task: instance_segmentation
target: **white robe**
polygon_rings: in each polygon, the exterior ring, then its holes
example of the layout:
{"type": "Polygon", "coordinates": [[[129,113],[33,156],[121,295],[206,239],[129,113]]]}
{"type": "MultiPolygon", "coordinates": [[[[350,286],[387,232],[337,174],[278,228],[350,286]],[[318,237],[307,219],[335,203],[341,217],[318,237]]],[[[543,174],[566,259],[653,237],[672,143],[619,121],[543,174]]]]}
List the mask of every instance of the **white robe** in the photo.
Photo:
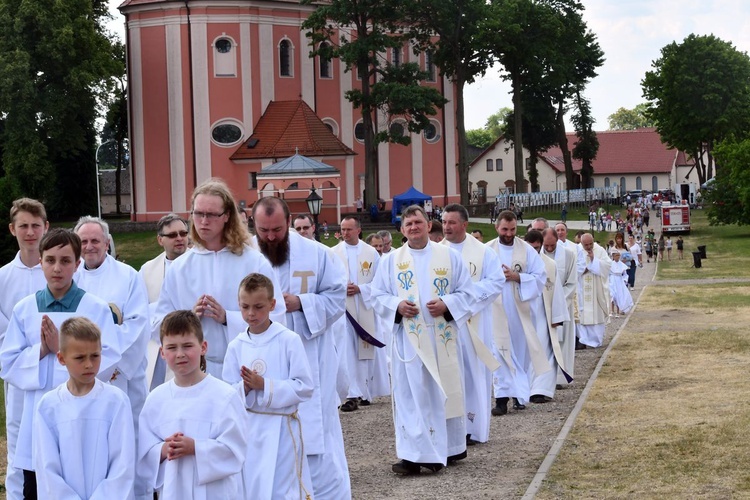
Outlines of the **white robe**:
{"type": "MultiPolygon", "coordinates": [[[[8,327],[13,309],[18,302],[25,297],[32,294],[46,286],[46,281],[41,267],[39,263],[30,268],[23,263],[19,251],[13,260],[0,269],[0,290],[4,291],[0,295],[0,346],[1,348],[8,327]]],[[[8,498],[18,498],[22,497],[23,481],[22,471],[13,466],[12,459],[15,452],[23,409],[24,393],[5,381],[4,385],[5,395],[5,419],[7,443],[7,471],[5,483],[8,498]]]]}
{"type": "MultiPolygon", "coordinates": [[[[445,465],[448,457],[459,454],[466,450],[466,426],[464,416],[446,419],[446,394],[430,373],[407,338],[403,323],[394,323],[391,362],[393,407],[397,457],[419,463],[441,463],[445,465]]],[[[472,305],[476,299],[469,272],[458,253],[450,250],[450,260],[452,279],[448,293],[442,297],[461,336],[466,334],[465,323],[472,314],[472,305]]],[[[381,261],[372,290],[376,313],[395,322],[398,305],[402,300],[399,295],[398,286],[394,279],[397,254],[395,251],[381,261]]],[[[419,307],[424,321],[429,330],[433,330],[434,320],[427,311],[426,303],[432,299],[431,273],[429,267],[435,243],[429,242],[424,249],[407,249],[413,258],[414,269],[413,273],[419,290],[419,307]]],[[[426,335],[422,337],[430,340],[432,348],[437,351],[435,335],[426,335]]]]}
{"type": "MultiPolygon", "coordinates": [[[[510,381],[503,378],[505,374],[498,371],[493,377],[494,392],[495,397],[516,397],[522,405],[529,401],[532,375],[530,357],[527,347],[527,341],[514,299],[513,286],[511,282],[506,281],[503,287],[502,300],[508,322],[511,336],[512,358],[515,370],[510,381]]],[[[526,272],[520,273],[519,296],[522,302],[533,301],[541,296],[546,282],[546,273],[543,262],[534,248],[526,243],[526,272]]],[[[512,269],[513,253],[513,246],[507,246],[497,242],[500,265],[504,265],[512,269]]]]}
{"type": "MultiPolygon", "coordinates": [[[[578,279],[585,269],[585,260],[583,254],[579,254],[575,245],[568,245],[558,240],[555,251],[551,253],[543,252],[549,257],[554,259],[557,267],[557,274],[562,286],[568,311],[569,319],[564,322],[561,330],[560,345],[564,365],[569,376],[574,378],[576,328],[575,321],[577,314],[576,296],[578,279]]],[[[557,384],[568,384],[567,380],[558,369],[557,384]]]]}
{"type": "Polygon", "coordinates": [[[234,388],[209,374],[201,382],[189,387],[177,386],[174,379],[154,389],[148,396],[140,417],[136,473],[145,483],[158,490],[160,498],[204,500],[242,498],[243,489],[241,473],[247,453],[246,418],[242,400],[234,388]],[[160,462],[161,450],[165,439],[178,431],[195,440],[195,455],[160,462]]]}
{"type": "Polygon", "coordinates": [[[630,292],[627,287],[628,273],[629,266],[620,261],[613,261],[610,269],[609,288],[612,301],[622,313],[626,313],[630,311],[634,303],[630,292]]]}
{"type": "MultiPolygon", "coordinates": [[[[464,401],[466,412],[466,431],[475,441],[484,442],[489,441],[492,392],[492,373],[478,357],[473,343],[467,334],[458,338],[463,356],[464,378],[464,401]]],[[[488,349],[492,349],[493,342],[492,331],[492,316],[491,305],[501,292],[505,279],[500,267],[497,255],[490,249],[468,234],[464,241],[456,244],[443,240],[443,242],[461,254],[464,245],[477,243],[482,247],[483,260],[480,266],[472,262],[462,255],[464,262],[469,270],[477,299],[472,305],[472,322],[478,321],[476,327],[479,338],[488,349]],[[474,273],[481,267],[480,276],[474,273]]],[[[509,369],[502,364],[500,370],[504,370],[506,376],[510,375],[509,369]]]]}
{"type": "Polygon", "coordinates": [[[111,312],[107,303],[87,292],[82,298],[75,312],[56,312],[40,313],[37,306],[36,295],[30,295],[20,301],[14,309],[2,348],[0,351],[1,377],[24,393],[24,401],[14,462],[15,467],[26,470],[33,470],[33,418],[39,401],[43,395],[68,380],[68,372],[58,361],[54,353],[50,353],[40,360],[41,346],[41,318],[46,313],[59,329],[64,320],[71,317],[84,316],[100,327],[102,334],[102,359],[98,379],[109,381],[120,359],[119,336],[115,330],[111,312]]]}
{"type": "MultiPolygon", "coordinates": [[[[155,258],[143,264],[138,272],[142,276],[147,289],[149,304],[149,326],[155,321],[155,313],[166,272],[173,261],[166,259],[166,253],[164,251],[155,258]]],[[[149,339],[147,347],[147,357],[146,380],[149,390],[174,377],[173,373],[167,366],[159,351],[160,343],[149,335],[149,339]]]]}
{"type": "Polygon", "coordinates": [[[580,342],[590,347],[599,347],[603,342],[606,321],[608,317],[610,304],[609,285],[609,272],[611,261],[605,249],[594,242],[594,257],[592,261],[584,252],[585,262],[585,270],[579,279],[578,288],[579,316],[578,334],[580,342]],[[586,289],[586,282],[590,282],[591,290],[586,289]]]}
{"type": "Polygon", "coordinates": [[[538,337],[548,360],[553,369],[538,375],[534,373],[532,365],[531,370],[532,377],[530,394],[535,395],[543,395],[549,397],[554,397],[556,386],[559,364],[556,358],[552,343],[552,336],[555,336],[555,341],[559,342],[559,337],[562,326],[552,328],[551,324],[564,323],[569,317],[562,284],[558,277],[555,261],[545,255],[541,255],[542,260],[547,259],[549,270],[555,269],[552,274],[548,273],[543,296],[536,298],[532,306],[532,314],[538,337]],[[551,310],[547,311],[544,294],[552,293],[551,310]]]}
{"type": "Polygon", "coordinates": [[[307,458],[302,454],[303,444],[300,423],[297,414],[298,404],[311,398],[313,385],[308,362],[300,337],[283,326],[273,323],[264,333],[254,334],[243,331],[229,344],[224,364],[224,380],[233,385],[244,400],[247,411],[248,453],[244,470],[246,498],[273,499],[304,498],[303,492],[312,493],[307,458]],[[240,372],[242,365],[252,369],[265,379],[263,390],[251,390],[246,396],[240,372]]]}
{"type": "Polygon", "coordinates": [[[208,372],[217,378],[221,378],[222,366],[228,343],[232,340],[237,332],[246,328],[238,303],[238,290],[241,280],[247,275],[254,272],[263,274],[273,281],[276,303],[275,309],[271,314],[271,320],[284,324],[284,299],[275,272],[266,258],[254,248],[246,246],[241,256],[234,254],[226,247],[216,252],[195,246],[177,259],[168,267],[152,322],[152,338],[158,342],[161,322],[166,314],[176,310],[192,310],[201,296],[205,294],[210,295],[226,310],[227,326],[223,325],[211,318],[201,318],[204,336],[208,344],[208,351],[206,357],[208,372]]]}
{"type": "Polygon", "coordinates": [[[122,315],[122,323],[115,326],[119,336],[121,345],[121,359],[117,366],[118,375],[111,383],[127,393],[132,409],[134,422],[137,421],[148,391],[146,384],[146,348],[149,336],[149,313],[147,292],[142,277],[130,266],[116,260],[108,254],[104,261],[97,269],[88,270],[82,262],[74,276],[75,283],[82,289],[117,307],[122,315]]]}
{"type": "Polygon", "coordinates": [[[337,359],[334,344],[333,326],[345,311],[346,285],[346,274],[340,260],[326,247],[290,231],[289,235],[290,257],[288,262],[275,268],[282,291],[299,297],[303,310],[286,314],[286,326],[299,335],[305,348],[312,375],[314,388],[312,397],[299,405],[299,411],[315,496],[325,498],[347,498],[351,496],[350,482],[338,409],[338,395],[336,391],[337,359]]]}
{"type": "Polygon", "coordinates": [[[135,475],[135,441],[130,402],[127,397],[120,389],[96,380],[95,385],[89,393],[80,397],[72,395],[64,383],[42,397],[34,422],[35,468],[39,498],[73,499],[134,499],[133,483],[135,475]]]}
{"type": "MultiPolygon", "coordinates": [[[[374,359],[359,359],[359,345],[361,340],[345,314],[337,321],[336,332],[343,332],[342,344],[349,380],[347,398],[355,398],[360,397],[365,400],[371,400],[376,397],[390,395],[390,387],[387,369],[386,356],[386,348],[371,347],[374,352],[374,359]]],[[[349,245],[344,242],[339,243],[334,251],[337,255],[344,254],[348,259],[343,263],[348,271],[348,282],[359,285],[361,301],[356,301],[356,306],[372,311],[371,284],[379,264],[379,256],[376,250],[360,240],[357,245],[349,245]],[[359,256],[365,252],[369,253],[372,260],[372,266],[364,274],[359,267],[359,256]]],[[[375,321],[375,327],[368,333],[381,342],[385,342],[384,336],[379,330],[381,323],[376,316],[375,321]]]]}

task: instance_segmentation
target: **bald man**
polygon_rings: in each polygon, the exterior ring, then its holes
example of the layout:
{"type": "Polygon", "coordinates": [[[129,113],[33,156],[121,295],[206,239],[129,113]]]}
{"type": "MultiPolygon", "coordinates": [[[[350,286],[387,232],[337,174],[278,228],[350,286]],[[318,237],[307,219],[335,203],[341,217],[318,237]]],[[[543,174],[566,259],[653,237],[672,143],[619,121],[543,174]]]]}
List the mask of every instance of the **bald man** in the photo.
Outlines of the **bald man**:
{"type": "Polygon", "coordinates": [[[602,345],[605,331],[605,325],[608,318],[610,298],[608,284],[611,261],[605,249],[596,243],[591,233],[583,233],[580,245],[583,251],[585,260],[585,268],[578,282],[579,306],[579,317],[578,334],[579,340],[582,345],[595,348],[602,345]]]}

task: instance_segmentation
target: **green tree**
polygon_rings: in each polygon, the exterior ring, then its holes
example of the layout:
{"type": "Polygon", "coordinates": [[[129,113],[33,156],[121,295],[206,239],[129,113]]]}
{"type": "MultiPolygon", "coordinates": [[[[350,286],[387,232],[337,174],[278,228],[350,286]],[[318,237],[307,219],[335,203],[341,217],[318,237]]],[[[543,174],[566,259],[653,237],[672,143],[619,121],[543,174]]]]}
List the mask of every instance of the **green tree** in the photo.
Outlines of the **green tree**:
{"type": "Polygon", "coordinates": [[[510,137],[512,133],[512,129],[510,129],[510,133],[506,126],[507,117],[513,115],[513,109],[508,107],[502,107],[495,113],[489,116],[486,121],[485,126],[493,138],[493,141],[503,135],[510,137]]]}
{"type": "Polygon", "coordinates": [[[95,148],[97,107],[107,90],[106,80],[115,70],[117,63],[112,57],[110,38],[104,30],[103,23],[108,17],[108,2],[104,0],[36,0],[32,2],[20,0],[0,0],[0,110],[6,117],[6,127],[2,136],[4,166],[9,190],[16,195],[21,194],[44,200],[51,215],[77,215],[95,208],[94,152],[95,148]]]}
{"type": "Polygon", "coordinates": [[[712,35],[702,36],[691,34],[679,44],[674,42],[661,49],[661,57],[652,63],[653,71],[647,72],[642,82],[644,96],[647,100],[648,114],[656,123],[657,130],[663,141],[671,147],[690,153],[696,162],[696,167],[701,185],[713,175],[713,152],[715,145],[723,140],[745,136],[750,129],[750,59],[746,53],[738,51],[730,42],[726,42],[712,35]]]}
{"type": "Polygon", "coordinates": [[[573,149],[572,156],[576,159],[581,160],[582,164],[581,174],[583,187],[586,188],[592,187],[592,179],[594,171],[593,166],[593,162],[597,155],[599,147],[599,143],[596,132],[592,129],[595,121],[592,116],[589,101],[579,91],[576,95],[574,103],[576,108],[576,112],[572,117],[572,121],[576,130],[577,141],[573,149]]]}
{"type": "Polygon", "coordinates": [[[485,149],[491,145],[497,138],[493,138],[492,134],[489,130],[482,128],[484,129],[472,129],[466,131],[466,141],[468,145],[478,148],[485,149]]]}
{"type": "MultiPolygon", "coordinates": [[[[383,112],[388,118],[399,117],[405,119],[409,133],[419,133],[430,124],[429,119],[446,101],[437,89],[420,84],[429,76],[414,63],[386,64],[382,56],[393,49],[401,50],[413,36],[403,28],[405,4],[398,0],[332,0],[319,5],[301,25],[307,32],[312,48],[310,55],[330,59],[337,58],[344,62],[347,71],[356,70],[361,77],[361,87],[345,92],[345,97],[357,108],[361,109],[364,134],[365,164],[365,206],[376,204],[378,197],[378,156],[377,145],[382,142],[392,142],[406,145],[410,143],[410,135],[388,129],[378,131],[376,121],[377,112],[383,112]]],[[[314,0],[302,0],[302,5],[312,5],[314,0]]]]}
{"type": "Polygon", "coordinates": [[[455,86],[455,112],[458,147],[458,174],[461,203],[469,204],[469,167],[470,161],[467,148],[468,143],[465,122],[464,89],[466,84],[474,81],[476,76],[484,74],[490,63],[490,54],[485,44],[481,43],[481,36],[482,23],[488,14],[488,4],[483,0],[415,0],[406,4],[410,6],[409,24],[417,29],[418,33],[417,37],[424,49],[433,51],[435,62],[440,69],[440,73],[448,78],[455,86]]]}
{"type": "Polygon", "coordinates": [[[642,103],[637,105],[632,109],[628,109],[621,107],[614,113],[608,116],[609,130],[634,130],[642,128],[656,127],[655,121],[647,115],[648,111],[647,104],[642,103]]]}
{"type": "Polygon", "coordinates": [[[717,145],[714,151],[717,163],[721,165],[710,190],[705,191],[704,206],[708,206],[708,216],[711,224],[734,224],[741,225],[750,224],[750,168],[750,139],[744,139],[738,142],[726,141],[717,145]]]}
{"type": "Polygon", "coordinates": [[[126,164],[125,159],[129,153],[128,142],[128,104],[125,77],[125,55],[124,44],[116,43],[113,48],[115,56],[121,61],[122,74],[113,76],[112,81],[114,86],[106,116],[106,122],[101,135],[102,145],[110,141],[113,145],[113,157],[110,162],[105,161],[105,147],[100,151],[99,165],[111,164],[115,169],[116,214],[121,215],[122,182],[121,177],[123,168],[126,164]]]}

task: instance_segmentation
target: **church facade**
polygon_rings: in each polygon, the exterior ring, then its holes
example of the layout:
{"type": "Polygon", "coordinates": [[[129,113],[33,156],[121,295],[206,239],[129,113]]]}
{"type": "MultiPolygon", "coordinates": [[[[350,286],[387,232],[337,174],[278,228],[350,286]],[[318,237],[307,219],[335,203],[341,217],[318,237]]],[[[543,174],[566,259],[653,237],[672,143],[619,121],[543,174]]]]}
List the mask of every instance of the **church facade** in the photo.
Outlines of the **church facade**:
{"type": "MultiPolygon", "coordinates": [[[[133,190],[132,211],[134,220],[151,222],[172,211],[184,214],[190,211],[190,197],[194,187],[212,176],[225,179],[239,202],[249,208],[260,196],[275,195],[289,199],[293,211],[305,211],[303,201],[312,186],[324,197],[323,216],[332,217],[339,203],[342,211],[353,211],[364,190],[364,149],[360,114],[343,95],[358,84],[356,71],[347,71],[341,62],[309,57],[310,45],[300,26],[314,7],[284,0],[210,0],[177,2],[161,0],[127,0],[119,7],[126,20],[126,40],[128,52],[130,139],[133,190]],[[298,153],[338,169],[341,181],[334,183],[313,177],[288,184],[264,181],[261,170],[298,153]]],[[[436,204],[458,201],[457,154],[453,84],[441,77],[425,53],[415,55],[407,45],[384,56],[389,62],[414,61],[433,76],[426,84],[439,89],[450,102],[434,116],[424,134],[412,135],[411,146],[379,145],[379,196],[386,201],[412,186],[434,197],[436,204]]],[[[402,122],[379,116],[377,125],[407,132],[402,122]]]]}

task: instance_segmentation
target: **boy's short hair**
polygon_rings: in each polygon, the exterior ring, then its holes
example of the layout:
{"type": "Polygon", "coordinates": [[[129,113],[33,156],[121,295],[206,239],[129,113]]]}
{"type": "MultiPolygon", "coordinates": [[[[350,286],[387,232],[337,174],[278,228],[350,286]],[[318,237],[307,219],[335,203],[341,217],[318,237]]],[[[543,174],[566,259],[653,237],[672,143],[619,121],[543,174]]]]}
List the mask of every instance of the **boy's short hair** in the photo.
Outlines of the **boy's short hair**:
{"type": "Polygon", "coordinates": [[[76,260],[79,260],[81,256],[81,239],[77,234],[67,229],[61,228],[53,228],[44,235],[41,240],[39,245],[40,255],[43,255],[45,251],[57,247],[70,245],[73,250],[76,260]]]}
{"type": "Polygon", "coordinates": [[[15,223],[15,218],[19,212],[26,212],[35,217],[40,217],[45,223],[47,219],[46,211],[44,205],[40,202],[30,198],[24,197],[13,201],[10,211],[10,222],[15,223]]]}
{"type": "Polygon", "coordinates": [[[97,342],[101,347],[101,331],[97,325],[87,318],[83,317],[74,317],[65,320],[62,324],[59,331],[60,337],[60,351],[63,352],[71,339],[88,342],[97,342]]]}
{"type": "Polygon", "coordinates": [[[189,334],[193,334],[197,337],[198,341],[202,343],[204,338],[201,322],[199,317],[191,310],[176,310],[166,315],[163,320],[160,329],[160,342],[163,343],[164,337],[189,334]]]}
{"type": "Polygon", "coordinates": [[[250,273],[242,280],[239,286],[239,292],[243,291],[247,293],[252,293],[260,289],[264,289],[267,291],[269,299],[274,298],[274,286],[271,280],[265,275],[258,273],[250,273]]]}

